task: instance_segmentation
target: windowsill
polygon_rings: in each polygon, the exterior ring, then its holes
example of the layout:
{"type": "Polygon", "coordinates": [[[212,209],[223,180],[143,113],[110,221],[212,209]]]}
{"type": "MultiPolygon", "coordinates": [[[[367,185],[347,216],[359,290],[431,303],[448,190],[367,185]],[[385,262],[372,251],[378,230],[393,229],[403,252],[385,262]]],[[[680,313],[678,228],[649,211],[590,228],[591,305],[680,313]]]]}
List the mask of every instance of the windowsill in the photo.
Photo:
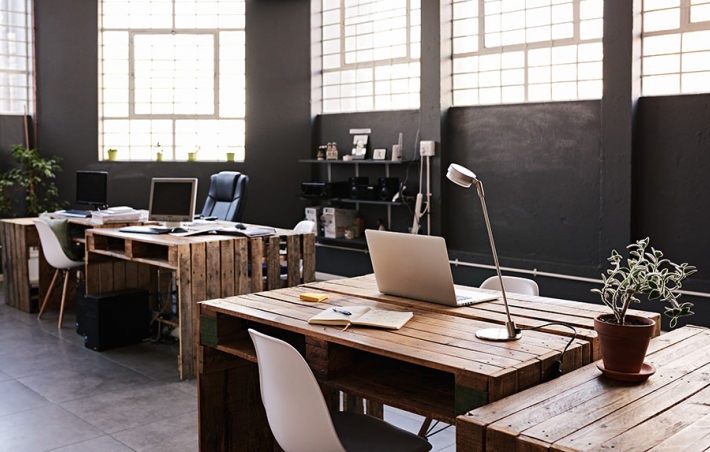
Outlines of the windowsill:
{"type": "Polygon", "coordinates": [[[154,160],[114,160],[102,159],[98,161],[101,163],[159,163],[161,164],[166,163],[188,163],[192,164],[209,163],[223,163],[227,164],[236,163],[244,163],[246,160],[225,161],[227,160],[201,160],[195,161],[179,160],[181,161],[167,160],[160,161],[154,160]]]}

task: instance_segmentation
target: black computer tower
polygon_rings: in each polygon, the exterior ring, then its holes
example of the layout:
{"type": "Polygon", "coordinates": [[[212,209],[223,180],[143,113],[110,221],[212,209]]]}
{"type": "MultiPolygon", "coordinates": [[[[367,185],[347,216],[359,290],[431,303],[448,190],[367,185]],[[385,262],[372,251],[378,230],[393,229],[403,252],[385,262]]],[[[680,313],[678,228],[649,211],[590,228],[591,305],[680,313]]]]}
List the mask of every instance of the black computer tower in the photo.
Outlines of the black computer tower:
{"type": "Polygon", "coordinates": [[[150,317],[148,291],[136,289],[127,290],[91,295],[85,295],[85,289],[84,285],[78,285],[77,289],[76,326],[77,333],[84,337],[85,347],[98,351],[125,346],[140,342],[148,336],[150,317]]]}

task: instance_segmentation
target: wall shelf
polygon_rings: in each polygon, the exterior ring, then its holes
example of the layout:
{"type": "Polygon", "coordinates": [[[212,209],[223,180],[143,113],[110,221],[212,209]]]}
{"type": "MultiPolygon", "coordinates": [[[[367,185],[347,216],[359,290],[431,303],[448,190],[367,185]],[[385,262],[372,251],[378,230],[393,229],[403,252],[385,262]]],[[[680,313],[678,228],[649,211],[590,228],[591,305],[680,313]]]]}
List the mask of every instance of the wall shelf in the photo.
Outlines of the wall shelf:
{"type": "Polygon", "coordinates": [[[361,204],[377,205],[394,206],[401,206],[406,204],[399,201],[394,202],[390,201],[372,200],[362,200],[347,198],[310,198],[300,197],[298,198],[304,201],[316,201],[334,203],[361,204]]]}
{"type": "MultiPolygon", "coordinates": [[[[402,161],[380,160],[352,160],[348,161],[340,160],[328,160],[306,159],[302,159],[298,161],[301,163],[330,164],[352,164],[350,165],[359,164],[374,164],[383,165],[381,164],[390,165],[400,165],[405,163],[409,163],[411,161],[402,161]]],[[[420,160],[416,160],[417,162],[420,160]]]]}
{"type": "Polygon", "coordinates": [[[352,239],[340,238],[327,238],[323,236],[317,236],[315,241],[319,244],[335,246],[343,246],[353,248],[367,250],[367,243],[365,237],[356,238],[352,239]]]}

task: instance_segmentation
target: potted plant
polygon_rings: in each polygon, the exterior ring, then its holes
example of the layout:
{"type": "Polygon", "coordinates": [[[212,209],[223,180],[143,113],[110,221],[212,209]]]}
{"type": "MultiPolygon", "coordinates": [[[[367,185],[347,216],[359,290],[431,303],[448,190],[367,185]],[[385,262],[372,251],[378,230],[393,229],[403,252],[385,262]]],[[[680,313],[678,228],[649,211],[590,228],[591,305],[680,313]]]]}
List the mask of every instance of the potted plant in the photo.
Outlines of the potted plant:
{"type": "Polygon", "coordinates": [[[108,149],[107,153],[108,155],[108,160],[111,161],[116,161],[117,159],[117,154],[118,150],[114,149],[108,149]]]}
{"type": "Polygon", "coordinates": [[[188,161],[197,161],[197,153],[199,152],[201,148],[200,146],[196,146],[196,148],[194,152],[188,152],[188,161]]]}
{"type": "Polygon", "coordinates": [[[163,150],[161,147],[160,143],[158,141],[157,145],[156,160],[156,161],[160,161],[159,162],[163,160],[163,150]]]}
{"type": "Polygon", "coordinates": [[[40,157],[36,149],[29,149],[21,145],[12,145],[11,154],[15,162],[15,167],[0,175],[0,215],[4,217],[15,217],[23,215],[21,206],[17,206],[18,194],[24,197],[24,216],[37,216],[43,212],[48,211],[52,212],[64,208],[67,203],[59,199],[58,189],[55,184],[56,174],[62,171],[60,164],[61,158],[55,156],[47,158],[40,157]]]}
{"type": "Polygon", "coordinates": [[[646,238],[628,246],[630,256],[624,265],[622,256],[614,249],[608,259],[612,264],[606,275],[602,274],[604,285],[602,289],[592,289],[592,292],[599,294],[603,302],[611,309],[612,313],[601,315],[595,319],[595,330],[599,337],[604,368],[610,371],[631,374],[635,374],[641,371],[647,348],[654,331],[655,321],[646,318],[627,314],[630,305],[641,301],[635,296],[642,294],[650,300],[660,299],[668,303],[664,314],[670,318],[671,329],[676,326],[678,318],[691,315],[692,302],[678,303],[681,281],[698,270],[686,263],[677,264],[663,258],[664,254],[652,247],[647,251],[650,239],[646,238]]]}

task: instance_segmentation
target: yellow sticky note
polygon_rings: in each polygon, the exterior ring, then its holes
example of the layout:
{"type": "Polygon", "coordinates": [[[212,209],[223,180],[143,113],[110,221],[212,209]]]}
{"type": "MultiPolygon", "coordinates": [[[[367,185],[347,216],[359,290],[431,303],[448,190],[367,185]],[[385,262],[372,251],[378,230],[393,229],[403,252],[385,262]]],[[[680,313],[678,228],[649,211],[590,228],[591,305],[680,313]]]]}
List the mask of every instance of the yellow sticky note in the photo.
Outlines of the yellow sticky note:
{"type": "Polygon", "coordinates": [[[300,299],[305,301],[316,302],[321,302],[328,299],[329,295],[324,294],[312,293],[304,293],[300,294],[300,299]]]}

